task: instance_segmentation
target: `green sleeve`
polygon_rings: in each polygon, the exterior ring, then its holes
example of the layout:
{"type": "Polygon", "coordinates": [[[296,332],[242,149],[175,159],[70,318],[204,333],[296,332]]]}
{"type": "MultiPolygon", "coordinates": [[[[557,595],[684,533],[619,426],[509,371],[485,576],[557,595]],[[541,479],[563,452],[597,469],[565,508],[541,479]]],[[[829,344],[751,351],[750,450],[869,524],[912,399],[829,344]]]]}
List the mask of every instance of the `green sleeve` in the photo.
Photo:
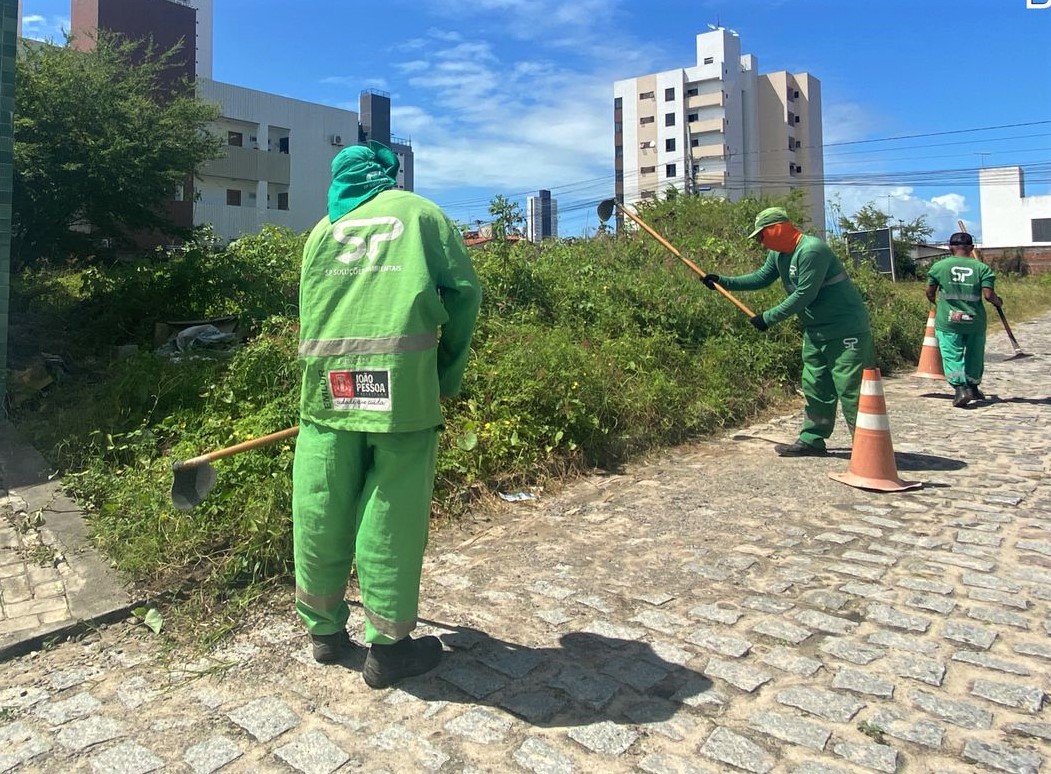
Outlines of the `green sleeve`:
{"type": "Polygon", "coordinates": [[[437,242],[433,247],[432,265],[435,271],[436,284],[449,319],[442,327],[438,348],[437,359],[440,393],[444,397],[457,395],[460,390],[469,355],[471,339],[480,307],[482,290],[460,233],[444,215],[438,215],[437,242]]]}
{"type": "Polygon", "coordinates": [[[995,284],[995,274],[990,267],[984,265],[981,274],[981,288],[994,288],[995,284]]]}
{"type": "Polygon", "coordinates": [[[730,277],[720,277],[719,284],[728,290],[743,290],[748,291],[762,289],[772,284],[779,276],[776,264],[777,253],[769,250],[764,264],[757,270],[749,274],[730,277]]]}
{"type": "Polygon", "coordinates": [[[820,291],[828,272],[833,255],[829,249],[804,249],[794,258],[796,266],[796,289],[779,304],[763,313],[763,317],[768,325],[774,325],[803,311],[813,302],[820,291]]]}

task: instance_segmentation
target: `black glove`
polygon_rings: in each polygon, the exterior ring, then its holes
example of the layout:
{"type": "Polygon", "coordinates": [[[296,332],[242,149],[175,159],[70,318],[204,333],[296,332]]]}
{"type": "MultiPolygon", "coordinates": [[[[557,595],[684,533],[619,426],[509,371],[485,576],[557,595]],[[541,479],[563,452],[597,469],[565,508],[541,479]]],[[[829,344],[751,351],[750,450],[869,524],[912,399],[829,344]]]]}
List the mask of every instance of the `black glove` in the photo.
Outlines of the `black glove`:
{"type": "Polygon", "coordinates": [[[765,321],[761,313],[750,318],[750,322],[757,330],[762,331],[767,331],[769,327],[765,321]]]}
{"type": "Polygon", "coordinates": [[[714,291],[716,283],[720,283],[721,279],[718,274],[709,273],[701,278],[701,282],[708,288],[714,291]]]}

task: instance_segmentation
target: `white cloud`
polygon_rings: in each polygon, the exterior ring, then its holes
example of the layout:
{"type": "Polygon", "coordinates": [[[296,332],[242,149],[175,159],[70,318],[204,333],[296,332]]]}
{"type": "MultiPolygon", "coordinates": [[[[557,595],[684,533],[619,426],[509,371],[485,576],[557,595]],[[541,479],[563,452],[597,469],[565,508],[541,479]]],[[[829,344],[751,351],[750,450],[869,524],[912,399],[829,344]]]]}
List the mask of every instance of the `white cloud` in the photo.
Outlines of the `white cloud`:
{"type": "Polygon", "coordinates": [[[22,33],[25,38],[36,40],[56,42],[60,43],[64,41],[67,33],[71,25],[69,17],[57,16],[47,16],[36,14],[22,16],[22,33]]]}
{"type": "MultiPolygon", "coordinates": [[[[959,230],[957,220],[964,220],[968,231],[980,237],[980,222],[964,217],[971,210],[964,195],[957,193],[940,194],[926,198],[917,195],[912,187],[907,186],[891,187],[859,186],[826,186],[826,198],[831,206],[838,204],[843,214],[849,217],[856,213],[866,204],[870,204],[880,211],[890,215],[892,224],[900,220],[910,222],[922,216],[933,230],[930,241],[946,240],[950,234],[959,230]]],[[[835,226],[830,217],[828,226],[831,230],[835,226]]]]}

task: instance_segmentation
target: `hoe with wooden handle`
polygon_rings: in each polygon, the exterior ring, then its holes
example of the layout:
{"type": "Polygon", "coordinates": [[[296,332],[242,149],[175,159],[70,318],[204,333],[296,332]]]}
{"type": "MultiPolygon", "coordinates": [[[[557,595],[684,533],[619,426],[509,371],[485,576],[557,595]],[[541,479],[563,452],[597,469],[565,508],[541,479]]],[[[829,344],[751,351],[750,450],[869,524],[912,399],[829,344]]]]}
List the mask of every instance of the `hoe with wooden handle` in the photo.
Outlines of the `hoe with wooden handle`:
{"type": "Polygon", "coordinates": [[[173,463],[173,481],[171,493],[173,504],[180,510],[186,511],[201,503],[215,485],[216,473],[210,463],[215,460],[258,448],[295,437],[299,431],[299,427],[296,426],[225,448],[173,463]]]}

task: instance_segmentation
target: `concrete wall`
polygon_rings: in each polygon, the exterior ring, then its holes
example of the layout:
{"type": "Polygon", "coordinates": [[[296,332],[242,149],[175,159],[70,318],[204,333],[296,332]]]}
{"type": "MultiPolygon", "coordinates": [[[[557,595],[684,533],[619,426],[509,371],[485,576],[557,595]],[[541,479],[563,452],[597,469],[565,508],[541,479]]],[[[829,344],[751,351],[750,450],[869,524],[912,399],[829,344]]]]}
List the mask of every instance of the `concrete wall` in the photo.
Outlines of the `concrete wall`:
{"type": "Polygon", "coordinates": [[[1033,220],[1051,219],[1051,195],[1039,196],[1026,196],[1023,170],[1019,166],[980,169],[979,174],[981,225],[981,239],[983,247],[1005,247],[1051,245],[1051,241],[1034,240],[1033,220]]]}

